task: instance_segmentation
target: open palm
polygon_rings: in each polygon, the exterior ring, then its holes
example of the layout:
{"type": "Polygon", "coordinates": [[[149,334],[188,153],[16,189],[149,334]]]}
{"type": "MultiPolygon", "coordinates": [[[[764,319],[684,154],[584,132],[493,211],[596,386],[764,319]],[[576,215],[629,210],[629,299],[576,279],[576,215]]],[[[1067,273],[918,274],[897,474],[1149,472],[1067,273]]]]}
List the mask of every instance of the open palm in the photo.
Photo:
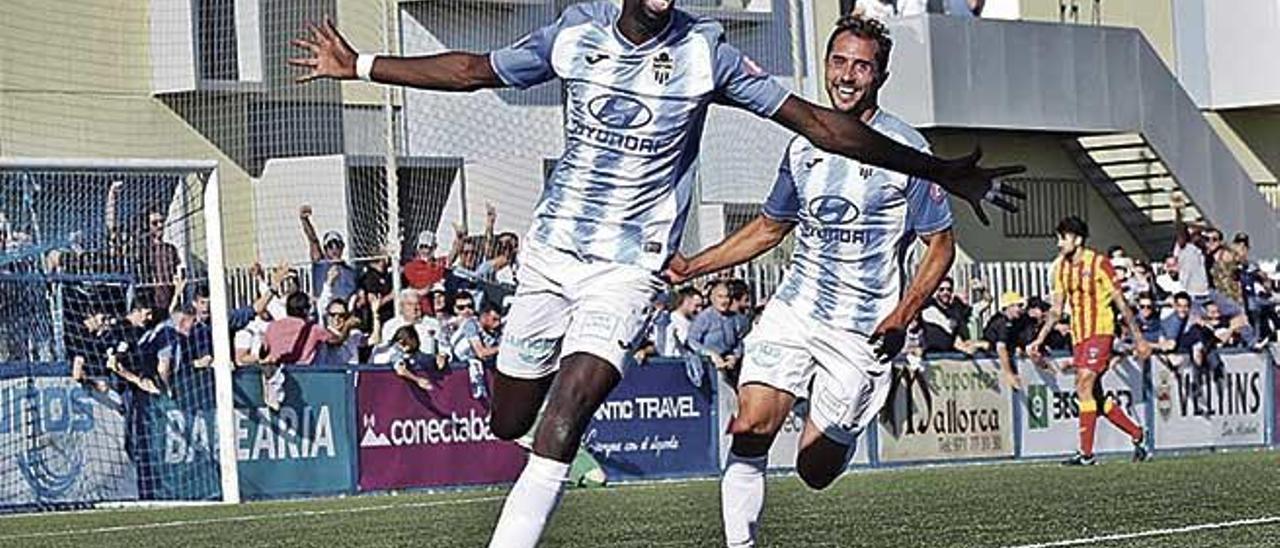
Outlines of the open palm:
{"type": "Polygon", "coordinates": [[[981,148],[967,156],[948,161],[947,175],[936,182],[949,192],[963,199],[971,205],[979,219],[985,225],[989,225],[989,220],[982,206],[983,201],[988,201],[996,207],[1012,213],[1018,213],[1019,207],[1015,201],[1026,198],[1025,192],[995,179],[1024,172],[1025,166],[1004,166],[993,168],[984,168],[977,165],[982,155],[981,148]]]}
{"type": "Polygon", "coordinates": [[[305,83],[318,78],[351,79],[356,78],[356,65],[357,53],[338,32],[330,19],[326,18],[322,25],[306,24],[310,37],[290,40],[292,45],[310,51],[311,57],[291,58],[287,61],[290,65],[308,68],[309,72],[295,78],[296,83],[305,83]]]}

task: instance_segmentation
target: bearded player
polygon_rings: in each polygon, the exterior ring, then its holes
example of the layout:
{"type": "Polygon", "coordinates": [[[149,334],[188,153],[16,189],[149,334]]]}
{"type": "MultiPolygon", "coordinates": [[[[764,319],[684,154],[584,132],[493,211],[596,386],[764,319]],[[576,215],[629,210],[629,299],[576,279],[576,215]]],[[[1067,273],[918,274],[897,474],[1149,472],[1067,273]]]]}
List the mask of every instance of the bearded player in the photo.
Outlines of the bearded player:
{"type": "Polygon", "coordinates": [[[310,37],[292,42],[312,55],[288,61],[310,70],[297,80],[356,78],[443,92],[505,87],[527,88],[558,77],[565,83],[565,150],[546,183],[520,256],[520,282],[510,309],[498,359],[491,424],[495,436],[514,440],[530,429],[547,399],[527,464],[507,498],[490,544],[503,548],[535,545],[559,500],[576,450],[593,413],[622,378],[624,358],[645,324],[652,296],[663,284],[658,274],[677,248],[691,202],[700,137],[709,106],[714,103],[745,109],[803,135],[818,148],[936,181],[971,204],[982,218],[983,199],[1007,210],[1021,193],[992,180],[1023,170],[1019,167],[984,169],[977,166],[978,153],[956,160],[941,160],[878,134],[856,118],[819,107],[792,95],[726,40],[719,23],[674,9],[674,0],[625,0],[620,8],[607,0],[569,6],[557,21],[535,31],[511,46],[486,54],[452,52],[416,57],[358,55],[329,22],[310,29],[310,37]]]}
{"type": "MultiPolygon", "coordinates": [[[[944,192],[931,181],[824,152],[805,137],[796,137],[789,146],[761,215],[719,244],[685,261],[677,257],[670,269],[677,280],[719,270],[746,261],[777,245],[792,229],[799,228],[791,265],[747,340],[738,390],[738,410],[728,429],[734,438],[722,478],[721,497],[725,536],[728,547],[755,547],[756,528],[764,505],[766,458],[776,435],[797,399],[809,399],[810,409],[799,443],[796,469],[801,479],[814,490],[828,487],[847,467],[858,437],[884,405],[890,383],[890,363],[904,345],[906,327],[946,275],[954,257],[952,215],[944,192]],[[907,286],[904,256],[918,238],[927,248],[913,280],[907,286]]],[[[826,47],[826,90],[835,110],[913,149],[928,152],[928,143],[918,131],[878,106],[878,92],[887,79],[892,42],[884,26],[876,20],[851,15],[840,20],[826,47]]]]}
{"type": "Polygon", "coordinates": [[[1074,344],[1073,361],[1076,372],[1076,389],[1079,401],[1079,451],[1063,465],[1082,466],[1095,464],[1093,449],[1098,412],[1100,404],[1103,416],[1131,437],[1134,449],[1133,461],[1142,461],[1148,458],[1145,442],[1145,433],[1114,400],[1104,395],[1101,379],[1109,367],[1115,331],[1113,305],[1119,312],[1136,342],[1135,353],[1139,359],[1145,359],[1151,355],[1151,347],[1141,335],[1133,314],[1116,283],[1115,274],[1109,258],[1084,245],[1089,235],[1087,224],[1077,216],[1070,216],[1061,220],[1055,229],[1059,253],[1052,270],[1052,305],[1044,324],[1035,340],[1027,346],[1029,355],[1035,361],[1041,360],[1041,347],[1067,304],[1071,306],[1071,331],[1074,344]]]}

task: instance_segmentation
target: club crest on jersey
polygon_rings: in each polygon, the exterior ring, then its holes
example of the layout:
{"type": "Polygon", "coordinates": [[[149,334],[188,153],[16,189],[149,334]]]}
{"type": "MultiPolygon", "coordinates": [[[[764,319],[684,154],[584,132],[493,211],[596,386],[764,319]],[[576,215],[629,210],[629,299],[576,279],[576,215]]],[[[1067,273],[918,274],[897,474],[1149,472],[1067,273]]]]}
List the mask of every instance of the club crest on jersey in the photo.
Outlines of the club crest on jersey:
{"type": "Polygon", "coordinates": [[[651,62],[654,80],[659,84],[665,85],[670,79],[675,69],[674,60],[668,51],[664,50],[656,55],[651,62]]]}
{"type": "Polygon", "coordinates": [[[930,183],[929,194],[930,198],[935,202],[940,203],[944,201],[945,197],[945,193],[942,188],[938,184],[934,183],[930,183]]]}

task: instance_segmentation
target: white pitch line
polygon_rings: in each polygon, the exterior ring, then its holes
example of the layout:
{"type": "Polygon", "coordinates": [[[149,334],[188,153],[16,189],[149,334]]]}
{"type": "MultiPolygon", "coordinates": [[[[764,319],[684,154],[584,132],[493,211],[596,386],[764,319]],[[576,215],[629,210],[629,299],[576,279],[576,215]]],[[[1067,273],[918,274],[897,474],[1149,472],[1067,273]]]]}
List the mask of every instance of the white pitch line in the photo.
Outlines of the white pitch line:
{"type": "MultiPolygon", "coordinates": [[[[382,505],[311,511],[306,510],[278,513],[268,513],[193,520],[184,520],[72,530],[50,531],[12,535],[0,535],[0,541],[39,538],[44,538],[168,528],[224,523],[236,523],[295,517],[304,517],[359,513],[373,511],[403,508],[421,508],[460,505],[481,502],[491,502],[505,499],[505,495],[441,501],[428,501],[412,503],[382,505]]],[[[698,482],[697,481],[659,482],[620,486],[621,490],[646,490],[664,487],[677,487],[698,482]]],[[[566,494],[585,492],[578,490],[570,490],[566,494]]]]}
{"type": "Polygon", "coordinates": [[[193,520],[184,520],[72,530],[52,531],[0,536],[0,541],[82,535],[92,534],[181,527],[222,523],[233,523],[257,521],[272,519],[349,514],[403,508],[420,508],[450,506],[503,500],[506,496],[490,496],[485,497],[439,501],[429,501],[413,503],[380,505],[338,509],[257,514],[193,520]]]}
{"type": "Polygon", "coordinates": [[[1020,545],[1011,548],[1045,548],[1084,545],[1110,541],[1125,540],[1137,538],[1161,536],[1183,533],[1274,523],[1280,523],[1280,516],[1266,516],[1268,517],[1253,518],[1222,522],[1202,524],[1175,528],[1158,529],[1132,533],[1127,533],[1033,544],[1020,545]]]}

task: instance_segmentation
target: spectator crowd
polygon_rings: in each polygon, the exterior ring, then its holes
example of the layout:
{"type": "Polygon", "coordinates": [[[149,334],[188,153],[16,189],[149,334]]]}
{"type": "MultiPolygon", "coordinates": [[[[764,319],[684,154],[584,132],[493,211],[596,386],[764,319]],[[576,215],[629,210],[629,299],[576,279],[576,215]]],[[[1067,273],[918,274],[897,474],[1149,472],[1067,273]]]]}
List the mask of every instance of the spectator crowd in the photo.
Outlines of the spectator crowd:
{"type": "MultiPolygon", "coordinates": [[[[416,235],[410,256],[390,253],[357,262],[351,261],[343,233],[331,230],[319,235],[311,222],[312,208],[303,205],[297,212],[311,261],[309,269],[252,265],[253,303],[230,313],[233,359],[238,366],[260,368],[268,406],[282,405],[288,368],[311,365],[389,365],[407,382],[430,392],[439,373],[466,370],[475,399],[488,398],[486,378],[495,365],[506,306],[519,273],[519,235],[508,232],[494,234],[495,210],[488,206],[482,233],[472,234],[456,224],[448,253],[441,253],[437,234],[428,230],[416,235]]],[[[63,283],[66,323],[60,338],[74,377],[100,390],[127,387],[138,393],[173,395],[213,361],[213,332],[208,287],[186,281],[187,268],[177,248],[162,238],[166,214],[148,208],[132,230],[116,229],[117,184],[107,196],[108,246],[95,253],[72,246],[43,255],[43,269],[69,278],[63,283]],[[73,276],[111,272],[131,268],[135,286],[77,283],[73,276]]],[[[1141,336],[1159,352],[1187,355],[1198,365],[1215,363],[1217,349],[1256,348],[1277,340],[1280,277],[1274,263],[1259,264],[1250,255],[1248,234],[1236,234],[1228,241],[1219,229],[1182,222],[1182,203],[1175,199],[1176,244],[1167,256],[1150,263],[1135,259],[1119,246],[1107,250],[1119,290],[1136,314],[1141,333],[1128,333],[1124,322],[1117,322],[1116,353],[1123,354],[1141,336]]],[[[644,339],[633,342],[633,357],[640,364],[653,357],[684,359],[692,379],[701,382],[705,363],[734,385],[743,355],[743,340],[764,306],[744,280],[703,279],[657,294],[644,339]]],[[[967,288],[946,277],[912,324],[907,350],[909,358],[952,353],[998,357],[1008,383],[1019,384],[1011,359],[1027,355],[1027,347],[1047,320],[1050,295],[1026,297],[1012,290],[994,296],[980,279],[969,279],[967,288]]],[[[1069,352],[1072,348],[1070,318],[1064,314],[1046,341],[1047,351],[1069,352]]],[[[12,272],[23,263],[12,262],[4,266],[12,272]]]]}
{"type": "MultiPolygon", "coordinates": [[[[1123,354],[1133,347],[1137,336],[1147,341],[1158,354],[1188,355],[1196,366],[1217,366],[1217,351],[1224,348],[1258,349],[1279,340],[1280,271],[1274,262],[1260,263],[1250,256],[1250,236],[1240,232],[1227,241],[1220,229],[1182,222],[1184,203],[1177,195],[1173,200],[1176,242],[1172,250],[1160,261],[1149,263],[1133,258],[1120,246],[1111,247],[1106,253],[1114,270],[1118,289],[1134,313],[1141,333],[1130,333],[1124,321],[1116,321],[1115,352],[1123,354]]],[[[946,278],[926,304],[915,325],[921,344],[914,351],[922,355],[943,353],[984,354],[998,356],[1006,382],[1015,386],[1020,384],[1010,358],[1027,355],[1027,347],[1044,325],[1052,296],[1025,297],[1014,291],[992,296],[980,279],[973,281],[966,297],[958,294],[954,280],[946,278]]],[[[1070,352],[1072,347],[1069,310],[1065,310],[1045,342],[1048,351],[1070,352]]]]}

